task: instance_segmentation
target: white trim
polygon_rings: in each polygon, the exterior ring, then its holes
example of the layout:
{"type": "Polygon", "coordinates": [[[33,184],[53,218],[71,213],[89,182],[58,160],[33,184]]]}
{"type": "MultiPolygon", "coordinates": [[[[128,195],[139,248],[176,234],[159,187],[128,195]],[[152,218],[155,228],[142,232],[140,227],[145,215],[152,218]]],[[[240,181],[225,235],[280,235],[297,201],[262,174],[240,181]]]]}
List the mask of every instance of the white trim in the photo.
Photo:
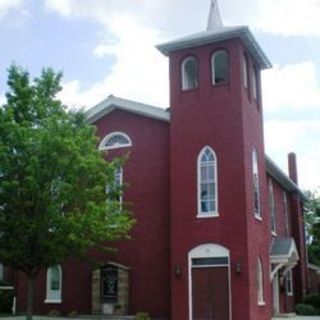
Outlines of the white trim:
{"type": "Polygon", "coordinates": [[[275,315],[279,314],[280,308],[280,302],[279,285],[279,280],[278,273],[276,273],[273,279],[272,285],[273,291],[273,312],[275,315]]]}
{"type": "Polygon", "coordinates": [[[211,57],[211,79],[212,85],[214,85],[225,84],[229,82],[229,55],[227,51],[222,49],[221,49],[214,52],[211,57]],[[227,65],[227,78],[224,82],[218,83],[215,82],[215,60],[217,55],[223,53],[226,55],[227,65]]]}
{"type": "Polygon", "coordinates": [[[109,150],[123,148],[130,147],[132,146],[132,142],[129,136],[123,132],[116,131],[108,134],[102,139],[99,145],[99,150],[109,150]],[[107,141],[113,137],[113,136],[117,136],[115,135],[119,135],[125,138],[128,142],[129,143],[110,146],[106,147],[105,145],[107,141]]]}
{"type": "Polygon", "coordinates": [[[210,146],[206,145],[201,150],[198,155],[197,164],[197,218],[206,218],[217,217],[219,216],[218,209],[218,169],[217,171],[218,163],[216,154],[214,151],[210,146]],[[212,154],[214,158],[213,166],[214,168],[214,180],[215,188],[214,192],[215,196],[214,202],[215,200],[215,209],[214,211],[202,212],[201,209],[201,158],[206,149],[210,149],[209,150],[212,154]]]}
{"type": "Polygon", "coordinates": [[[87,111],[86,112],[86,116],[89,123],[93,123],[95,122],[104,116],[109,114],[115,110],[122,110],[131,113],[154,119],[163,121],[168,122],[170,121],[170,113],[165,110],[165,109],[137,102],[130,100],[117,97],[110,95],[110,96],[87,111]]]}
{"type": "Polygon", "coordinates": [[[257,287],[257,305],[259,306],[263,306],[265,305],[264,294],[264,273],[262,261],[261,257],[259,257],[257,258],[256,267],[257,287]]]}
{"type": "Polygon", "coordinates": [[[183,91],[186,91],[195,89],[199,87],[199,64],[197,59],[193,56],[189,56],[185,58],[181,64],[181,87],[183,91]],[[195,62],[196,70],[196,83],[192,84],[186,72],[186,65],[189,61],[193,61],[195,62]]]}
{"type": "Polygon", "coordinates": [[[62,301],[62,269],[60,265],[56,265],[56,266],[49,267],[47,270],[46,277],[46,298],[44,302],[45,303],[61,303],[62,301]],[[52,273],[52,268],[54,267],[58,267],[59,273],[59,289],[57,290],[53,290],[51,289],[52,273]]]}
{"type": "MultiPolygon", "coordinates": [[[[188,289],[189,311],[189,320],[192,320],[192,259],[199,258],[205,258],[228,257],[228,265],[221,265],[221,267],[228,267],[229,297],[229,319],[232,320],[232,310],[231,275],[231,271],[230,264],[231,266],[230,252],[227,248],[217,244],[208,243],[197,246],[188,252],[188,289]]],[[[193,268],[203,267],[204,266],[197,266],[193,268]]],[[[212,264],[210,267],[214,267],[212,264]]],[[[205,266],[206,268],[210,266],[205,266]]]]}

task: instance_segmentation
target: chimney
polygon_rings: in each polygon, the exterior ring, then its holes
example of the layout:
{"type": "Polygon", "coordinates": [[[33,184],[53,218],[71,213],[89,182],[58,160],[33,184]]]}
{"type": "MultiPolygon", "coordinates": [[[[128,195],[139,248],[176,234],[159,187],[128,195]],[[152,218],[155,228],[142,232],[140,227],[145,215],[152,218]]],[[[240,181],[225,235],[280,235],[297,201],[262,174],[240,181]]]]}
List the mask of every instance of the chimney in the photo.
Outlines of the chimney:
{"type": "Polygon", "coordinates": [[[296,154],[292,152],[288,154],[288,164],[289,174],[289,178],[298,185],[298,181],[297,168],[296,154]]]}

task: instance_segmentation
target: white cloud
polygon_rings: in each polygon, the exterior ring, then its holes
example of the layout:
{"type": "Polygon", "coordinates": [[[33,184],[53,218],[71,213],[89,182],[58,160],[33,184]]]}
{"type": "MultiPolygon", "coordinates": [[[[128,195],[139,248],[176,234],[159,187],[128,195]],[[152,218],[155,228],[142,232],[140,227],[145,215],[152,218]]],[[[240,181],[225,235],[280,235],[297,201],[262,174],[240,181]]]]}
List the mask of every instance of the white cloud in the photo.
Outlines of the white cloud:
{"type": "Polygon", "coordinates": [[[23,5],[23,1],[21,0],[0,0],[0,20],[6,16],[11,10],[15,10],[21,8],[23,5]]]}
{"type": "Polygon", "coordinates": [[[74,106],[77,105],[85,105],[90,107],[110,94],[128,98],[147,103],[163,106],[168,106],[168,67],[167,62],[157,50],[154,46],[160,41],[160,33],[156,30],[144,28],[136,19],[128,15],[123,15],[113,14],[108,21],[108,29],[116,40],[112,44],[107,40],[101,43],[94,48],[93,53],[101,58],[108,56],[114,56],[116,61],[113,65],[110,71],[103,80],[94,84],[87,90],[82,90],[80,82],[75,80],[65,84],[63,92],[59,96],[66,104],[74,106]]]}
{"type": "Polygon", "coordinates": [[[264,105],[266,111],[275,111],[284,108],[290,108],[296,110],[319,108],[320,94],[320,82],[317,78],[317,69],[316,63],[309,61],[296,64],[288,65],[281,67],[276,65],[272,69],[264,71],[262,75],[264,105]]]}

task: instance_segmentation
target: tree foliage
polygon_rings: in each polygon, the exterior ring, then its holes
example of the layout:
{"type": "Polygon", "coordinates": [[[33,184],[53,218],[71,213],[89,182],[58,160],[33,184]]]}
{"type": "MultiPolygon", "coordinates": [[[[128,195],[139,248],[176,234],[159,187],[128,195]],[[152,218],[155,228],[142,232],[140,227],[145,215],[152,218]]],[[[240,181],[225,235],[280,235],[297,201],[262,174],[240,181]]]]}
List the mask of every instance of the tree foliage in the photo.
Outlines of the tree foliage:
{"type": "Polygon", "coordinates": [[[119,164],[119,159],[113,162],[106,162],[96,146],[95,128],[87,123],[84,113],[79,111],[69,111],[55,96],[61,89],[60,83],[62,75],[50,69],[44,69],[39,78],[31,80],[28,72],[17,66],[13,65],[9,68],[7,102],[0,109],[0,261],[6,265],[23,272],[30,278],[34,278],[43,267],[47,267],[60,263],[69,256],[85,256],[90,248],[107,249],[110,245],[110,241],[125,237],[132,226],[132,220],[116,201],[106,201],[106,183],[112,185],[114,178],[114,170],[119,164]]]}
{"type": "Polygon", "coordinates": [[[320,266],[320,195],[316,192],[308,192],[309,200],[306,204],[305,209],[305,219],[307,231],[307,236],[308,242],[307,240],[308,257],[310,262],[316,264],[320,266]]]}

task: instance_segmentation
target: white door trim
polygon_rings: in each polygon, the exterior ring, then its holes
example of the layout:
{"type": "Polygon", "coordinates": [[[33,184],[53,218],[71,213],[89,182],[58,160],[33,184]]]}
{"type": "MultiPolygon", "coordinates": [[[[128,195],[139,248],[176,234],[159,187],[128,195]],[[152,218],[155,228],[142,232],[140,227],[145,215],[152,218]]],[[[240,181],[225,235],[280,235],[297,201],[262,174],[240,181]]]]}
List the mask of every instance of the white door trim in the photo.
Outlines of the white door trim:
{"type": "MultiPolygon", "coordinates": [[[[229,295],[229,319],[232,320],[232,305],[231,282],[230,259],[230,253],[229,249],[217,244],[207,243],[209,244],[203,244],[196,247],[189,251],[188,256],[188,289],[189,311],[189,320],[193,320],[192,317],[192,259],[199,258],[209,258],[224,257],[228,257],[228,265],[223,266],[228,268],[229,295]]],[[[215,267],[213,266],[206,266],[209,267],[215,267]]]]}

